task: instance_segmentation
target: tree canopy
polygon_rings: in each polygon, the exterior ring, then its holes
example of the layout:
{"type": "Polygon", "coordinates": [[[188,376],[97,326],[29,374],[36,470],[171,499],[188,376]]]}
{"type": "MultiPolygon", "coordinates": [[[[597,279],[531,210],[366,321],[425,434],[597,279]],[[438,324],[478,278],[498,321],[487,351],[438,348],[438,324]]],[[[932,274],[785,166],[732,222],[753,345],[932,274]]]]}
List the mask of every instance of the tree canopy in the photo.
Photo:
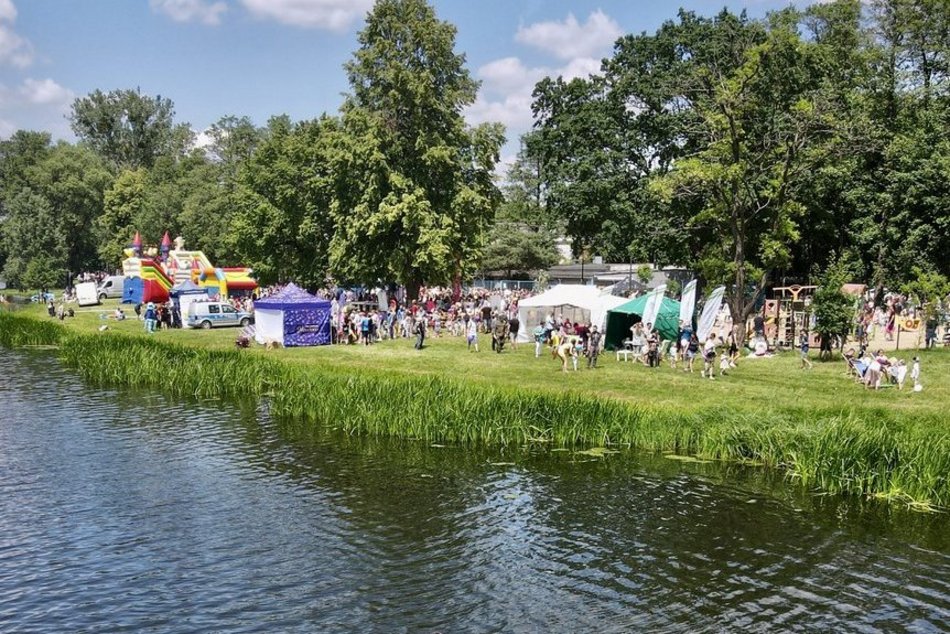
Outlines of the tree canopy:
{"type": "Polygon", "coordinates": [[[48,133],[20,130],[0,142],[0,271],[14,285],[51,284],[69,271],[115,270],[135,230],[155,244],[167,230],[222,265],[250,264],[263,283],[293,280],[316,287],[329,277],[350,284],[404,283],[412,294],[423,284],[454,284],[487,269],[524,277],[557,261],[556,242],[567,237],[576,256],[691,268],[708,284],[724,283],[734,320],[744,320],[769,285],[823,280],[827,271],[849,270],[854,280],[929,296],[950,271],[950,15],[950,4],[941,0],[838,0],[773,12],[762,20],[725,10],[709,17],[682,10],[653,32],[622,35],[596,74],[581,78],[544,77],[533,87],[534,122],[509,173],[500,179],[495,172],[505,132],[499,124],[467,125],[463,115],[479,89],[456,45],[456,31],[424,0],[378,0],[358,35],[358,46],[344,68],[351,86],[338,111],[300,122],[278,114],[261,127],[240,114],[227,114],[204,130],[205,147],[197,147],[191,126],[176,119],[173,100],[134,89],[96,90],[74,101],[69,118],[78,143],[53,142],[48,133]]]}
{"type": "Polygon", "coordinates": [[[473,271],[479,260],[483,234],[501,197],[492,176],[504,135],[499,125],[485,125],[472,129],[466,126],[461,110],[474,101],[477,86],[466,69],[464,56],[455,52],[455,26],[437,19],[431,6],[423,0],[379,0],[358,37],[360,46],[346,67],[352,91],[343,105],[340,130],[332,160],[339,183],[330,209],[335,227],[330,243],[330,267],[339,278],[363,282],[393,281],[405,284],[413,296],[423,283],[448,284],[473,271]]]}

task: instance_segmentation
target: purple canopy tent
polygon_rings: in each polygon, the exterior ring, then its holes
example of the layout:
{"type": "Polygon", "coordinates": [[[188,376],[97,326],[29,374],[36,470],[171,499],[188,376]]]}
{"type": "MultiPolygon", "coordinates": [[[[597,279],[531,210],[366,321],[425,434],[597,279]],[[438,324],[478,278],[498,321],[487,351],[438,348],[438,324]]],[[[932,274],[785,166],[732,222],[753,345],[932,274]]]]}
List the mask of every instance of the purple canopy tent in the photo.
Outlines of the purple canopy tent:
{"type": "Polygon", "coordinates": [[[317,298],[293,284],[288,284],[284,289],[269,297],[254,302],[256,337],[257,343],[277,342],[286,347],[327,345],[331,343],[331,302],[317,298]]]}

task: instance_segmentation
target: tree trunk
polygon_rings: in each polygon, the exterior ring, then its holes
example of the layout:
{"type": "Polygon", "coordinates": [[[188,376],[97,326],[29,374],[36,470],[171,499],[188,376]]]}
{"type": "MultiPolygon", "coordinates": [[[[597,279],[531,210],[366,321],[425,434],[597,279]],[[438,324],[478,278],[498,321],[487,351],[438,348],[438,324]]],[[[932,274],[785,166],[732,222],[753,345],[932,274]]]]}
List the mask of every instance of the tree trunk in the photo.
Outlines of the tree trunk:
{"type": "Polygon", "coordinates": [[[412,279],[407,281],[405,285],[406,289],[406,298],[407,302],[419,299],[419,293],[422,286],[422,281],[417,279],[412,279]]]}

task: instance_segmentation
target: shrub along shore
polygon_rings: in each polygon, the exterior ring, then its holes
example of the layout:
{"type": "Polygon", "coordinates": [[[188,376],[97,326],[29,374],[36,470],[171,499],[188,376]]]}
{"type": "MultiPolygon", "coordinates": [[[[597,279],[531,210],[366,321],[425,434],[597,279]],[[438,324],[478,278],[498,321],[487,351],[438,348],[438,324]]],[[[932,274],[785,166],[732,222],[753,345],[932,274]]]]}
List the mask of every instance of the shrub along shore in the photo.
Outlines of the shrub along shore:
{"type": "MultiPolygon", "coordinates": [[[[411,438],[432,442],[505,444],[546,443],[556,447],[609,446],[758,464],[781,470],[804,486],[825,492],[870,495],[923,508],[950,507],[950,427],[945,416],[931,408],[885,408],[877,400],[865,407],[823,406],[803,400],[800,406],[765,404],[758,408],[720,398],[717,405],[698,404],[685,392],[678,403],[626,400],[575,389],[549,389],[464,380],[447,373],[416,373],[388,368],[384,358],[373,367],[348,363],[333,364],[330,356],[317,355],[318,363],[308,362],[287,351],[265,354],[109,331],[88,333],[34,316],[0,311],[0,346],[56,346],[61,360],[93,384],[155,388],[176,395],[203,398],[238,397],[268,397],[272,414],[299,434],[320,425],[350,433],[411,438]]],[[[699,391],[707,388],[695,378],[699,391]]]]}

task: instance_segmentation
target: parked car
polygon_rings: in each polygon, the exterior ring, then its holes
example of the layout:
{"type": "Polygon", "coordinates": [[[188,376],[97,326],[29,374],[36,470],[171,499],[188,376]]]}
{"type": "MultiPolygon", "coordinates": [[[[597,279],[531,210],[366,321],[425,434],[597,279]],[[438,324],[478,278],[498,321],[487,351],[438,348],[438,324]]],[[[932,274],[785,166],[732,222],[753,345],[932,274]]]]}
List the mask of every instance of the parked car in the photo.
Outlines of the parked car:
{"type": "Polygon", "coordinates": [[[186,325],[191,328],[198,328],[209,329],[213,327],[232,326],[246,326],[253,322],[253,316],[249,313],[235,309],[230,304],[222,302],[199,302],[189,304],[186,325]]]}
{"type": "Polygon", "coordinates": [[[124,276],[110,276],[103,279],[99,285],[98,290],[98,297],[100,301],[110,298],[122,298],[123,294],[125,278],[124,276]]]}

